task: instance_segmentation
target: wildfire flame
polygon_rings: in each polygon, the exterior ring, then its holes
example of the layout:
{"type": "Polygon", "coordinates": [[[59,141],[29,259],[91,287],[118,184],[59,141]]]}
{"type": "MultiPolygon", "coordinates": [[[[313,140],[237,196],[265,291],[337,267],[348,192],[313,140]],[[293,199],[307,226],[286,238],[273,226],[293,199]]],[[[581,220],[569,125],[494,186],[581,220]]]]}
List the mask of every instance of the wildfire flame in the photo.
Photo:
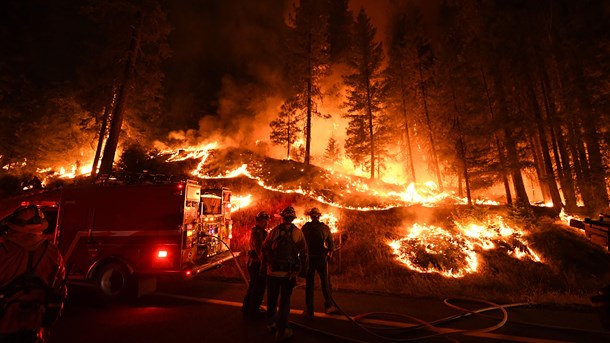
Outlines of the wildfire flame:
{"type": "Polygon", "coordinates": [[[392,249],[398,261],[415,271],[423,273],[438,273],[446,277],[459,278],[477,271],[479,260],[477,249],[487,250],[502,248],[509,255],[519,259],[529,259],[536,262],[542,261],[538,254],[528,247],[527,241],[523,238],[527,234],[522,230],[514,229],[507,225],[500,216],[488,218],[485,222],[471,222],[465,223],[454,221],[455,226],[452,231],[441,227],[415,224],[410,228],[407,236],[387,243],[392,249]]]}
{"type": "Polygon", "coordinates": [[[233,194],[231,198],[231,208],[234,212],[235,211],[242,209],[251,205],[252,201],[252,195],[250,194],[243,196],[233,194]]]}
{"type": "MultiPolygon", "coordinates": [[[[325,213],[320,216],[320,221],[328,225],[330,229],[332,234],[339,232],[337,224],[338,224],[338,219],[334,214],[329,212],[330,213],[325,213]]],[[[292,222],[296,225],[300,227],[310,220],[309,219],[309,218],[305,216],[301,216],[303,217],[298,217],[292,222]]]]}

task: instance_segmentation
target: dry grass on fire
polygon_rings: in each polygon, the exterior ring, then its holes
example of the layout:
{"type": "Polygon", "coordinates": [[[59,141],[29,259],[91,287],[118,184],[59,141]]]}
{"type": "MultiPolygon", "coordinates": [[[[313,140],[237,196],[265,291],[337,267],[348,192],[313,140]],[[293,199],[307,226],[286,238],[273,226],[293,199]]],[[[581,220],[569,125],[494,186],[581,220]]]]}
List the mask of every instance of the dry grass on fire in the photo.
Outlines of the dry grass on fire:
{"type": "MultiPolygon", "coordinates": [[[[245,250],[248,230],[252,225],[255,214],[261,210],[277,213],[285,206],[293,205],[301,215],[310,206],[321,207],[322,211],[333,212],[339,219],[338,226],[343,238],[340,252],[335,253],[331,266],[331,276],[334,289],[362,292],[397,294],[412,296],[440,298],[449,297],[465,297],[485,299],[503,303],[524,302],[569,305],[581,305],[590,304],[589,297],[598,289],[610,282],[610,255],[603,249],[590,243],[583,234],[548,217],[529,218],[508,211],[504,208],[477,208],[473,210],[458,207],[430,208],[418,206],[380,211],[354,211],[325,208],[318,203],[299,195],[265,192],[254,197],[265,200],[234,213],[234,238],[231,244],[236,251],[245,250]],[[529,247],[539,255],[543,262],[520,260],[510,256],[500,249],[478,250],[479,264],[477,272],[458,278],[445,277],[435,273],[421,273],[413,271],[396,260],[387,242],[405,236],[408,225],[416,222],[441,225],[457,217],[479,217],[491,212],[500,213],[508,225],[517,225],[526,231],[529,247]]],[[[205,277],[215,278],[242,279],[238,270],[232,262],[217,270],[207,273],[205,277]]],[[[241,266],[245,266],[245,258],[243,254],[237,259],[241,266]]],[[[278,224],[280,219],[274,219],[270,225],[278,224]]]]}

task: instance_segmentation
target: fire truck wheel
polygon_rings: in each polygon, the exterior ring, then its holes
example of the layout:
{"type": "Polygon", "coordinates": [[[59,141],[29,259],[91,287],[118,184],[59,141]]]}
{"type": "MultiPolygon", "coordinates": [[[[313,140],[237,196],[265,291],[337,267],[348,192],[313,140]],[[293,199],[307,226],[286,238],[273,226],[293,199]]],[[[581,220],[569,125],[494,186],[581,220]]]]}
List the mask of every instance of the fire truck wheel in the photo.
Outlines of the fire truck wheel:
{"type": "Polygon", "coordinates": [[[98,292],[105,300],[116,300],[124,298],[129,294],[132,283],[132,275],[130,274],[128,269],[124,264],[116,262],[111,262],[101,266],[97,272],[95,280],[98,292]]]}

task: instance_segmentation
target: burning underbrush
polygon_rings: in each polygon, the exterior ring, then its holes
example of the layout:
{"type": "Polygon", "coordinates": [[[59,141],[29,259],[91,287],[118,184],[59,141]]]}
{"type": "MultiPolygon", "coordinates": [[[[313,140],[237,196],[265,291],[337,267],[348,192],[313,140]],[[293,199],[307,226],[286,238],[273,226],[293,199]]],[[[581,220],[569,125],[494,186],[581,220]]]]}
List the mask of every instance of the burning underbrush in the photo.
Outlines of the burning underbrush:
{"type": "MultiPolygon", "coordinates": [[[[252,180],[243,177],[235,187],[241,193],[253,192],[253,201],[250,206],[234,213],[234,248],[243,252],[247,244],[247,235],[256,212],[264,210],[276,215],[285,206],[295,206],[298,215],[297,226],[303,226],[306,210],[315,205],[332,219],[336,228],[335,241],[340,247],[330,264],[333,288],[365,292],[376,292],[428,297],[472,297],[489,299],[502,302],[519,302],[523,301],[568,304],[588,304],[590,294],[610,281],[610,254],[550,218],[524,218],[503,207],[469,207],[458,205],[431,208],[420,205],[377,211],[357,211],[326,206],[300,194],[287,194],[253,188],[252,180]]],[[[240,278],[239,273],[232,263],[211,273],[206,277],[240,278]]],[[[281,219],[275,216],[269,226],[277,225],[281,219]]],[[[238,261],[245,266],[243,253],[238,261]]]]}
{"type": "MultiPolygon", "coordinates": [[[[193,173],[206,183],[227,186],[237,194],[252,194],[252,204],[234,212],[234,226],[233,249],[244,252],[247,246],[248,231],[257,212],[263,210],[275,215],[269,225],[277,225],[280,220],[278,213],[286,206],[294,206],[299,216],[295,223],[301,227],[307,219],[306,210],[315,206],[328,216],[322,219],[332,226],[338,249],[331,263],[333,287],[358,291],[403,294],[414,296],[453,297],[459,296],[491,299],[500,302],[522,301],[585,304],[597,289],[610,282],[610,254],[551,219],[535,215],[531,209],[511,209],[495,205],[465,206],[458,197],[437,191],[433,185],[411,185],[407,187],[370,181],[363,178],[341,175],[316,167],[304,168],[300,162],[270,159],[245,149],[208,150],[204,163],[198,162],[193,173]]],[[[208,276],[239,278],[240,274],[232,264],[213,272],[208,276]]],[[[246,253],[237,260],[244,266],[246,253]]],[[[179,163],[194,163],[187,158],[179,163]]]]}
{"type": "MultiPolygon", "coordinates": [[[[427,206],[447,205],[464,203],[466,200],[451,194],[439,191],[434,183],[412,184],[406,186],[386,183],[361,177],[336,173],[313,165],[306,168],[299,162],[288,160],[279,160],[257,154],[249,150],[233,148],[218,149],[208,146],[201,148],[163,154],[168,161],[182,166],[183,170],[193,170],[190,174],[206,180],[218,178],[224,179],[245,176],[253,180],[260,186],[268,190],[286,193],[302,194],[321,203],[337,207],[358,210],[380,210],[416,204],[427,206]]],[[[489,200],[478,200],[479,203],[495,203],[489,200]]]]}

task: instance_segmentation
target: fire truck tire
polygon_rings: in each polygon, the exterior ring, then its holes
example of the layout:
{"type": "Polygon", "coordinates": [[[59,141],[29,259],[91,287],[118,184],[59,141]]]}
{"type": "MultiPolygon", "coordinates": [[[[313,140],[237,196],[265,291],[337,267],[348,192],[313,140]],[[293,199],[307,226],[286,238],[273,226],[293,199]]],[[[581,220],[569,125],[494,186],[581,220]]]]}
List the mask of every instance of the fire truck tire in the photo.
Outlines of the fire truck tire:
{"type": "Polygon", "coordinates": [[[132,289],[133,281],[133,277],[126,266],[122,263],[118,262],[109,262],[99,267],[99,268],[95,275],[95,281],[98,293],[104,300],[115,300],[124,299],[129,296],[132,289]]]}

